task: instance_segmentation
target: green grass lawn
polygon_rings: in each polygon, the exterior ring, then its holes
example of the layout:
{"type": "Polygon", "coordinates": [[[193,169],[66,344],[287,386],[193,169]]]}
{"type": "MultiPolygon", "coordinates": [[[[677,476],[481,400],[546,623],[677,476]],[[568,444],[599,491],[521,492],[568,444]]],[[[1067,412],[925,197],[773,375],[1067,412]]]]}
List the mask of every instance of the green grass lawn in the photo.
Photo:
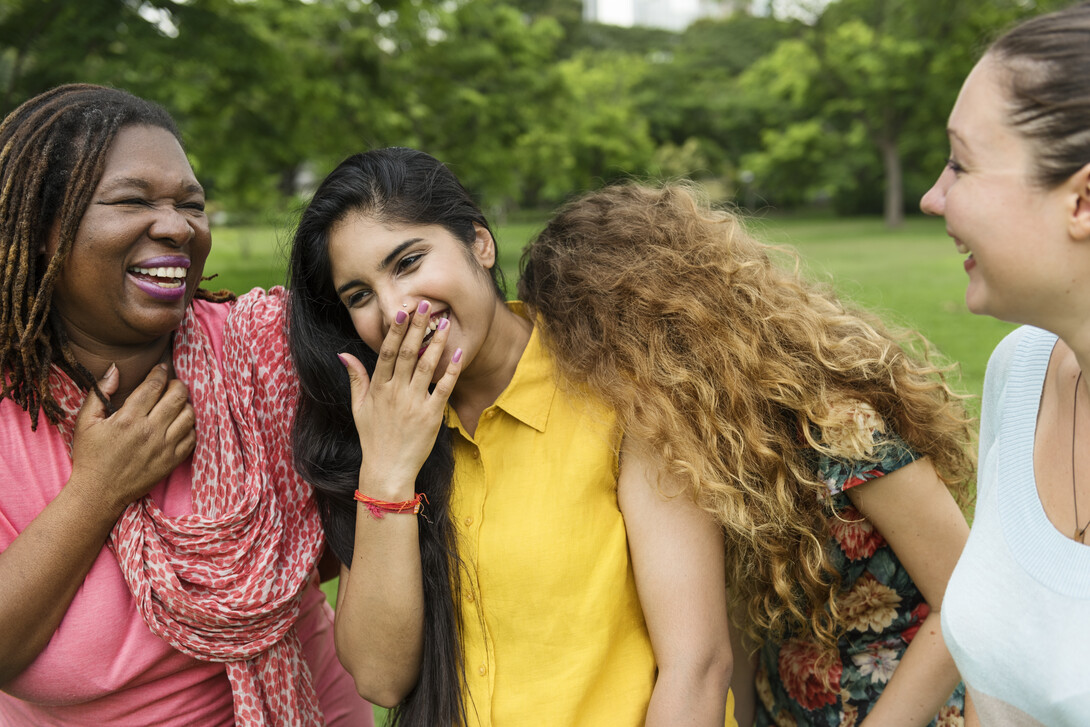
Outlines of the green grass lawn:
{"type": "MultiPolygon", "coordinates": [[[[958,365],[951,382],[957,390],[971,395],[970,410],[978,413],[985,366],[991,350],[1013,326],[988,318],[973,316],[964,307],[966,276],[959,256],[940,219],[912,218],[899,230],[887,230],[880,219],[787,219],[765,218],[751,220],[751,228],[759,238],[796,249],[809,276],[831,283],[844,298],[881,315],[888,323],[917,329],[951,362],[958,365]]],[[[255,286],[266,287],[285,282],[286,248],[292,231],[287,227],[216,228],[213,249],[205,270],[219,275],[206,286],[244,292],[255,286]]],[[[542,223],[523,223],[496,227],[501,266],[506,274],[510,291],[514,293],[521,250],[542,223]]],[[[332,602],[337,587],[335,581],[322,585],[332,602]]],[[[376,707],[377,725],[385,724],[385,711],[376,707]]]]}

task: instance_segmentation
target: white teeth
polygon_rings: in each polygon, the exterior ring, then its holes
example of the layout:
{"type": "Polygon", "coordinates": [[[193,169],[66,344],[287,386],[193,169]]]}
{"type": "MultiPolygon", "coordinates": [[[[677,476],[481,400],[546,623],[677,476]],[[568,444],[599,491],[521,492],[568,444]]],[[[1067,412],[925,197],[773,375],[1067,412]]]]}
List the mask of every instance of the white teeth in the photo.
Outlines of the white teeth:
{"type": "Polygon", "coordinates": [[[444,311],[444,312],[435,317],[430,319],[427,328],[430,333],[436,331],[440,320],[446,319],[448,316],[448,312],[444,311]]]}
{"type": "Polygon", "coordinates": [[[134,267],[130,269],[137,273],[154,277],[174,279],[186,277],[186,269],[181,267],[162,267],[148,268],[134,267]]]}

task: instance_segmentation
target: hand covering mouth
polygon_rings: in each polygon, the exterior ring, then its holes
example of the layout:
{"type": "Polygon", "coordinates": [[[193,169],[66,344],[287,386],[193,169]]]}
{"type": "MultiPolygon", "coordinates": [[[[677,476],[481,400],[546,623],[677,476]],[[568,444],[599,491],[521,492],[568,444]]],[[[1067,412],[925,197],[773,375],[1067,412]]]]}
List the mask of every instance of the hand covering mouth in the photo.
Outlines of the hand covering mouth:
{"type": "Polygon", "coordinates": [[[429,344],[437,329],[440,319],[447,319],[449,315],[449,310],[445,310],[431,317],[428,324],[426,333],[421,344],[421,351],[429,344]]]}

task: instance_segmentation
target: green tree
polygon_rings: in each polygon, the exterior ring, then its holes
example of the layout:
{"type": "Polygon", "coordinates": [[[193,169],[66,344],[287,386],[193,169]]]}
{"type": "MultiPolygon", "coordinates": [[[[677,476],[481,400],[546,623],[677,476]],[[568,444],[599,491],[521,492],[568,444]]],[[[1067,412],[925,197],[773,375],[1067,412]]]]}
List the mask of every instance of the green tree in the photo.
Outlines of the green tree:
{"type": "Polygon", "coordinates": [[[764,185],[794,178],[808,195],[830,193],[847,210],[862,211],[872,203],[875,188],[883,190],[881,205],[888,226],[899,226],[905,210],[905,175],[918,180],[927,176],[918,163],[935,159],[934,149],[945,149],[944,120],[959,86],[986,40],[994,35],[997,29],[1039,8],[1021,0],[842,0],[827,7],[815,24],[797,39],[786,40],[747,72],[743,85],[753,94],[762,89],[773,95],[760,150],[746,161],[762,173],[764,185]]]}

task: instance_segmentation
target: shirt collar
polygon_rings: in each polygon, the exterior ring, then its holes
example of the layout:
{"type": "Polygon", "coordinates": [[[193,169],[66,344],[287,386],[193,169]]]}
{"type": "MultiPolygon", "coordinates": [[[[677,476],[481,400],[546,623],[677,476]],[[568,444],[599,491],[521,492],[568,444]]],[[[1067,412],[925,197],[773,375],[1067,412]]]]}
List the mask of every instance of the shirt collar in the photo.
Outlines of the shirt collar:
{"type": "MultiPolygon", "coordinates": [[[[531,335],[510,382],[490,408],[498,408],[524,424],[540,432],[545,431],[557,387],[556,375],[550,355],[546,350],[539,334],[539,327],[534,324],[531,335]]],[[[508,301],[507,306],[513,312],[523,317],[527,317],[523,303],[519,301],[508,301]]],[[[448,423],[465,431],[455,411],[448,406],[448,423]]]]}
{"type": "MultiPolygon", "coordinates": [[[[530,338],[517,366],[511,381],[498,398],[494,405],[525,424],[540,432],[545,431],[557,386],[555,371],[549,354],[546,350],[539,334],[539,326],[533,325],[530,338]]],[[[521,317],[527,317],[521,301],[510,301],[507,306],[521,317]]]]}

